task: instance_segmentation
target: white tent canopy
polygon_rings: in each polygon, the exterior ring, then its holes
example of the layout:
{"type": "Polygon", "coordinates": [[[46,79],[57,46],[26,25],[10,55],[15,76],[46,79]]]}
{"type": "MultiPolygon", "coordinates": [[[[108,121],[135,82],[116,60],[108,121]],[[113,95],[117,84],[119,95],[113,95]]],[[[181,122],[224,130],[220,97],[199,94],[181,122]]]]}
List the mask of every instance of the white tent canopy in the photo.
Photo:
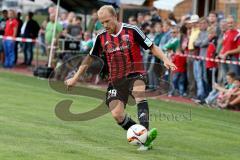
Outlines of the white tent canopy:
{"type": "Polygon", "coordinates": [[[120,3],[121,4],[123,4],[126,5],[124,4],[129,5],[139,5],[137,6],[143,5],[143,3],[147,0],[98,0],[101,1],[109,3],[116,3],[118,7],[120,3]]]}
{"type": "Polygon", "coordinates": [[[133,5],[144,5],[142,4],[146,1],[144,0],[120,0],[120,4],[124,4],[133,5]]]}
{"type": "Polygon", "coordinates": [[[183,1],[184,0],[156,0],[158,1],[154,1],[153,5],[155,8],[163,10],[167,10],[174,11],[175,6],[183,1]]]}

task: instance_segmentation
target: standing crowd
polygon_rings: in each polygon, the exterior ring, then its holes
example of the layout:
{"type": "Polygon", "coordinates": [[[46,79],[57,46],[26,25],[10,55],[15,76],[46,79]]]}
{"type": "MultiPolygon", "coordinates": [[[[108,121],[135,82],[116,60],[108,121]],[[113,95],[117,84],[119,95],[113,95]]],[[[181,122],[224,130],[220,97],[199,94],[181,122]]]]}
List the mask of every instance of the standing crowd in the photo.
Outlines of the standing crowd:
{"type": "Polygon", "coordinates": [[[240,31],[233,16],[230,15],[225,18],[218,19],[217,12],[211,11],[207,17],[200,17],[197,15],[188,15],[181,17],[181,20],[177,21],[173,14],[169,14],[169,18],[164,20],[157,15],[157,10],[153,10],[149,13],[138,13],[138,15],[129,17],[128,23],[139,26],[152,41],[163,50],[166,55],[171,59],[177,67],[177,70],[170,72],[163,67],[157,58],[143,50],[142,54],[144,57],[144,63],[147,64],[145,68],[148,74],[148,88],[151,90],[156,90],[159,86],[161,80],[168,80],[172,85],[168,93],[168,97],[177,96],[190,97],[195,102],[201,104],[205,104],[212,107],[219,107],[223,108],[230,107],[240,107],[240,90],[239,86],[240,66],[240,31]],[[230,64],[224,63],[219,63],[213,60],[228,60],[232,62],[230,64]]]}
{"type": "Polygon", "coordinates": [[[25,16],[24,22],[21,18],[21,13],[17,13],[13,10],[3,10],[2,12],[2,16],[0,20],[0,33],[1,37],[0,50],[0,58],[1,56],[0,63],[3,63],[2,64],[4,68],[10,68],[14,67],[17,63],[18,59],[18,50],[19,46],[21,46],[24,54],[24,64],[30,66],[32,65],[33,53],[33,51],[34,43],[31,42],[21,43],[15,40],[16,37],[21,37],[35,39],[38,37],[38,33],[40,28],[38,24],[33,18],[34,13],[30,12],[25,16]],[[9,37],[9,39],[6,39],[2,37],[5,36],[9,37]]]}

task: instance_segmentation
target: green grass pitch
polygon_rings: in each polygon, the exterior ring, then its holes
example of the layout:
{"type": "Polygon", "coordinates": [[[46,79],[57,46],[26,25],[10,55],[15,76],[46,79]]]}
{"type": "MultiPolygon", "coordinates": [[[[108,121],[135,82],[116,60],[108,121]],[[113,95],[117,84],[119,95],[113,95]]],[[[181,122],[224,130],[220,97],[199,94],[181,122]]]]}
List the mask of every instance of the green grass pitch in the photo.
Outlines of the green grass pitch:
{"type": "MultiPolygon", "coordinates": [[[[224,110],[219,110],[193,106],[184,104],[166,102],[155,100],[149,100],[151,116],[151,127],[158,127],[159,134],[154,144],[154,149],[146,152],[138,152],[136,147],[128,144],[126,138],[126,132],[115,123],[110,114],[107,114],[99,118],[83,122],[69,122],[63,121],[57,118],[54,111],[55,106],[60,100],[67,99],[72,99],[74,102],[71,111],[75,113],[84,112],[92,109],[103,101],[102,100],[80,96],[71,96],[58,93],[49,88],[48,81],[7,72],[0,72],[0,160],[176,160],[194,160],[198,159],[205,160],[227,160],[239,159],[240,155],[240,112],[236,112],[224,110]]],[[[136,121],[136,108],[132,106],[127,107],[127,111],[136,121]]]]}

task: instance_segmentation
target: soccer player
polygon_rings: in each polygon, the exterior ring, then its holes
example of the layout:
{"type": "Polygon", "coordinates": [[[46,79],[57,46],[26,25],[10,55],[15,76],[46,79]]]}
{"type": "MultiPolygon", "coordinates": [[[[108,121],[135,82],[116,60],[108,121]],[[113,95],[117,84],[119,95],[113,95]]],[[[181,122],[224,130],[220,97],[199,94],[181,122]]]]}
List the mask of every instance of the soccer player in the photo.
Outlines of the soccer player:
{"type": "MultiPolygon", "coordinates": [[[[86,57],[73,77],[65,81],[65,84],[69,87],[74,86],[87,69],[92,63],[96,57],[105,57],[105,63],[108,67],[109,79],[109,84],[106,96],[106,102],[111,112],[113,117],[116,121],[123,129],[128,130],[133,125],[137,123],[127,115],[124,111],[129,95],[133,96],[136,102],[138,109],[138,117],[140,124],[144,126],[149,130],[149,110],[147,101],[143,94],[146,88],[145,81],[145,73],[140,52],[140,46],[146,49],[150,49],[152,53],[163,61],[166,68],[169,69],[175,70],[176,66],[171,62],[170,62],[159,48],[155,46],[149,38],[145,36],[143,32],[135,26],[119,22],[118,21],[115,9],[110,5],[104,5],[98,11],[98,19],[103,25],[105,29],[98,34],[95,42],[90,54],[86,57]]],[[[156,128],[154,128],[149,131],[147,141],[138,150],[149,150],[152,146],[152,141],[156,138],[157,134],[156,128]]]]}

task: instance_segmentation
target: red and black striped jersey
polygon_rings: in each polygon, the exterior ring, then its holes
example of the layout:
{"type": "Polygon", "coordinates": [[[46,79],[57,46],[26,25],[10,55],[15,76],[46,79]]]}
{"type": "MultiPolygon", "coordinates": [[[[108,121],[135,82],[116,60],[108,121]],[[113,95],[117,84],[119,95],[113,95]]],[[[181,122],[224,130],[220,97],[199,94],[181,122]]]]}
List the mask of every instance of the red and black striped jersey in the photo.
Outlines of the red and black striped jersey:
{"type": "Polygon", "coordinates": [[[117,34],[110,34],[104,30],[97,35],[94,45],[90,53],[91,56],[104,57],[106,59],[104,63],[107,63],[109,72],[109,80],[112,81],[118,80],[132,73],[144,73],[143,59],[140,51],[140,47],[143,47],[145,49],[149,49],[153,44],[151,40],[136,26],[128,24],[122,23],[121,28],[117,34]]]}

